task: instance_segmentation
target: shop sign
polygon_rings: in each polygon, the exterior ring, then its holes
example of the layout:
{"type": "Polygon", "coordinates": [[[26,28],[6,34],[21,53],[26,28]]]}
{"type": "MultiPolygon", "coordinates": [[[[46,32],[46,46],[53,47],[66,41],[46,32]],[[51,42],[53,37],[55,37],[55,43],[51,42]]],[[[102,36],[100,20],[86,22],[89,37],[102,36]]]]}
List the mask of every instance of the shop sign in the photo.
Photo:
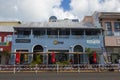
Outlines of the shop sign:
{"type": "Polygon", "coordinates": [[[30,43],[32,41],[29,39],[16,39],[16,43],[30,43]]]}
{"type": "Polygon", "coordinates": [[[94,40],[87,40],[87,43],[90,44],[100,44],[100,40],[96,40],[92,39],[94,40]]]}
{"type": "Polygon", "coordinates": [[[0,42],[0,46],[8,46],[9,44],[9,42],[0,42]]]}
{"type": "Polygon", "coordinates": [[[64,44],[64,42],[56,40],[54,40],[53,43],[55,45],[60,44],[64,44]]]}

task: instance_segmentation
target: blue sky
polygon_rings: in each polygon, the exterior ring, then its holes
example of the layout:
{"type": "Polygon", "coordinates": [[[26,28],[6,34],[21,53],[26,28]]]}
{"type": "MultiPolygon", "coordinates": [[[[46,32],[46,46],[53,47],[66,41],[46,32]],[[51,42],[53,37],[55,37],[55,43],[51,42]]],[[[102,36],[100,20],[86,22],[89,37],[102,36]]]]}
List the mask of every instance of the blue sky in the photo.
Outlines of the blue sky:
{"type": "MultiPolygon", "coordinates": [[[[69,11],[70,9],[70,4],[71,0],[62,0],[60,7],[62,7],[65,11],[69,11]]],[[[98,0],[100,4],[101,3],[104,3],[105,0],[98,0]]]]}
{"type": "Polygon", "coordinates": [[[69,5],[71,1],[72,0],[63,0],[60,6],[66,11],[70,10],[70,5],[69,5]]]}
{"type": "Polygon", "coordinates": [[[93,14],[95,11],[102,12],[120,12],[120,0],[6,0],[0,0],[0,21],[12,21],[16,20],[25,21],[38,21],[36,22],[43,21],[48,21],[49,17],[54,15],[55,16],[59,19],[62,19],[67,18],[72,19],[77,18],[81,20],[84,16],[88,16],[93,14]]]}

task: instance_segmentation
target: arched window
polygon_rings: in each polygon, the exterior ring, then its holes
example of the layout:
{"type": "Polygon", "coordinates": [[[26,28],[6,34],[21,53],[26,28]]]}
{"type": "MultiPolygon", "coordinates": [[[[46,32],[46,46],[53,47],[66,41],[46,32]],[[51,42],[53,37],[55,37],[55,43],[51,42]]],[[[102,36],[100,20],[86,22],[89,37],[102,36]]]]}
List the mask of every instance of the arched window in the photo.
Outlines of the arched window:
{"type": "Polygon", "coordinates": [[[77,44],[74,48],[74,52],[83,52],[83,50],[82,46],[78,45],[77,44]]]}
{"type": "MultiPolygon", "coordinates": [[[[74,54],[74,64],[82,64],[83,62],[83,54],[74,54]]],[[[83,52],[83,50],[82,46],[78,45],[77,44],[74,48],[74,52],[83,52]]]]}
{"type": "MultiPolygon", "coordinates": [[[[39,58],[40,59],[43,61],[43,56],[40,54],[36,54],[36,52],[43,52],[43,47],[40,45],[36,45],[33,49],[33,54],[34,52],[33,56],[33,60],[36,61],[38,60],[38,56],[39,58]]],[[[39,63],[41,63],[40,61],[39,63]]]]}
{"type": "Polygon", "coordinates": [[[33,48],[33,52],[43,52],[43,47],[41,45],[37,45],[33,48]]]}

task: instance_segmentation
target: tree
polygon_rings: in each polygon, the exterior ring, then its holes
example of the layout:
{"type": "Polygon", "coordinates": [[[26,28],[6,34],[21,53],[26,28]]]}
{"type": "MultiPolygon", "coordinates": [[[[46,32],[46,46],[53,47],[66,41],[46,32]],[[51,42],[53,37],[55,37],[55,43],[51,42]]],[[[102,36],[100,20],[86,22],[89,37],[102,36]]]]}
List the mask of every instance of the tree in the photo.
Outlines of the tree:
{"type": "Polygon", "coordinates": [[[9,51],[5,50],[1,52],[1,64],[3,64],[4,65],[9,63],[10,53],[9,51]]]}
{"type": "Polygon", "coordinates": [[[42,64],[43,61],[42,60],[43,56],[39,54],[36,54],[36,60],[33,60],[31,64],[31,65],[35,66],[34,65],[38,64],[42,64]]]}

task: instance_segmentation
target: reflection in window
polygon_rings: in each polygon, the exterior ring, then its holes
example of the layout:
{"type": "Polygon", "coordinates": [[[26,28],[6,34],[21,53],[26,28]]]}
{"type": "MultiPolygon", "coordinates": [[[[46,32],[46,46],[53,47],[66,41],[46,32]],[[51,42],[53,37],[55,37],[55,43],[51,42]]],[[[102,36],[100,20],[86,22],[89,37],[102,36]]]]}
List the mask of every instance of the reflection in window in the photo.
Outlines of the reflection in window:
{"type": "Polygon", "coordinates": [[[82,30],[76,29],[72,29],[72,35],[84,35],[84,31],[82,30]]]}
{"type": "Polygon", "coordinates": [[[47,29],[47,34],[49,38],[57,38],[58,36],[58,29],[57,29],[51,28],[53,29],[47,29]]]}
{"type": "Polygon", "coordinates": [[[18,29],[17,34],[19,38],[29,37],[29,36],[31,33],[31,31],[27,30],[26,31],[20,30],[19,31],[18,29]]]}
{"type": "Polygon", "coordinates": [[[34,30],[33,33],[34,37],[39,37],[45,35],[45,30],[41,30],[43,29],[39,30],[34,30]]]}
{"type": "Polygon", "coordinates": [[[56,29],[48,29],[47,32],[48,35],[58,35],[58,30],[56,29]]]}
{"type": "Polygon", "coordinates": [[[112,33],[112,29],[111,22],[106,22],[105,25],[106,29],[106,33],[104,33],[108,36],[110,36],[114,33],[112,33]]]}
{"type": "Polygon", "coordinates": [[[107,22],[105,23],[106,27],[106,30],[112,30],[111,22],[107,22]]]}
{"type": "Polygon", "coordinates": [[[120,36],[120,22],[115,22],[114,25],[114,35],[116,36],[120,36]]]}
{"type": "Polygon", "coordinates": [[[115,22],[114,25],[114,29],[116,30],[120,30],[120,22],[115,22]]]}
{"type": "Polygon", "coordinates": [[[70,35],[70,30],[68,29],[60,29],[59,31],[59,35],[70,35]]]}

